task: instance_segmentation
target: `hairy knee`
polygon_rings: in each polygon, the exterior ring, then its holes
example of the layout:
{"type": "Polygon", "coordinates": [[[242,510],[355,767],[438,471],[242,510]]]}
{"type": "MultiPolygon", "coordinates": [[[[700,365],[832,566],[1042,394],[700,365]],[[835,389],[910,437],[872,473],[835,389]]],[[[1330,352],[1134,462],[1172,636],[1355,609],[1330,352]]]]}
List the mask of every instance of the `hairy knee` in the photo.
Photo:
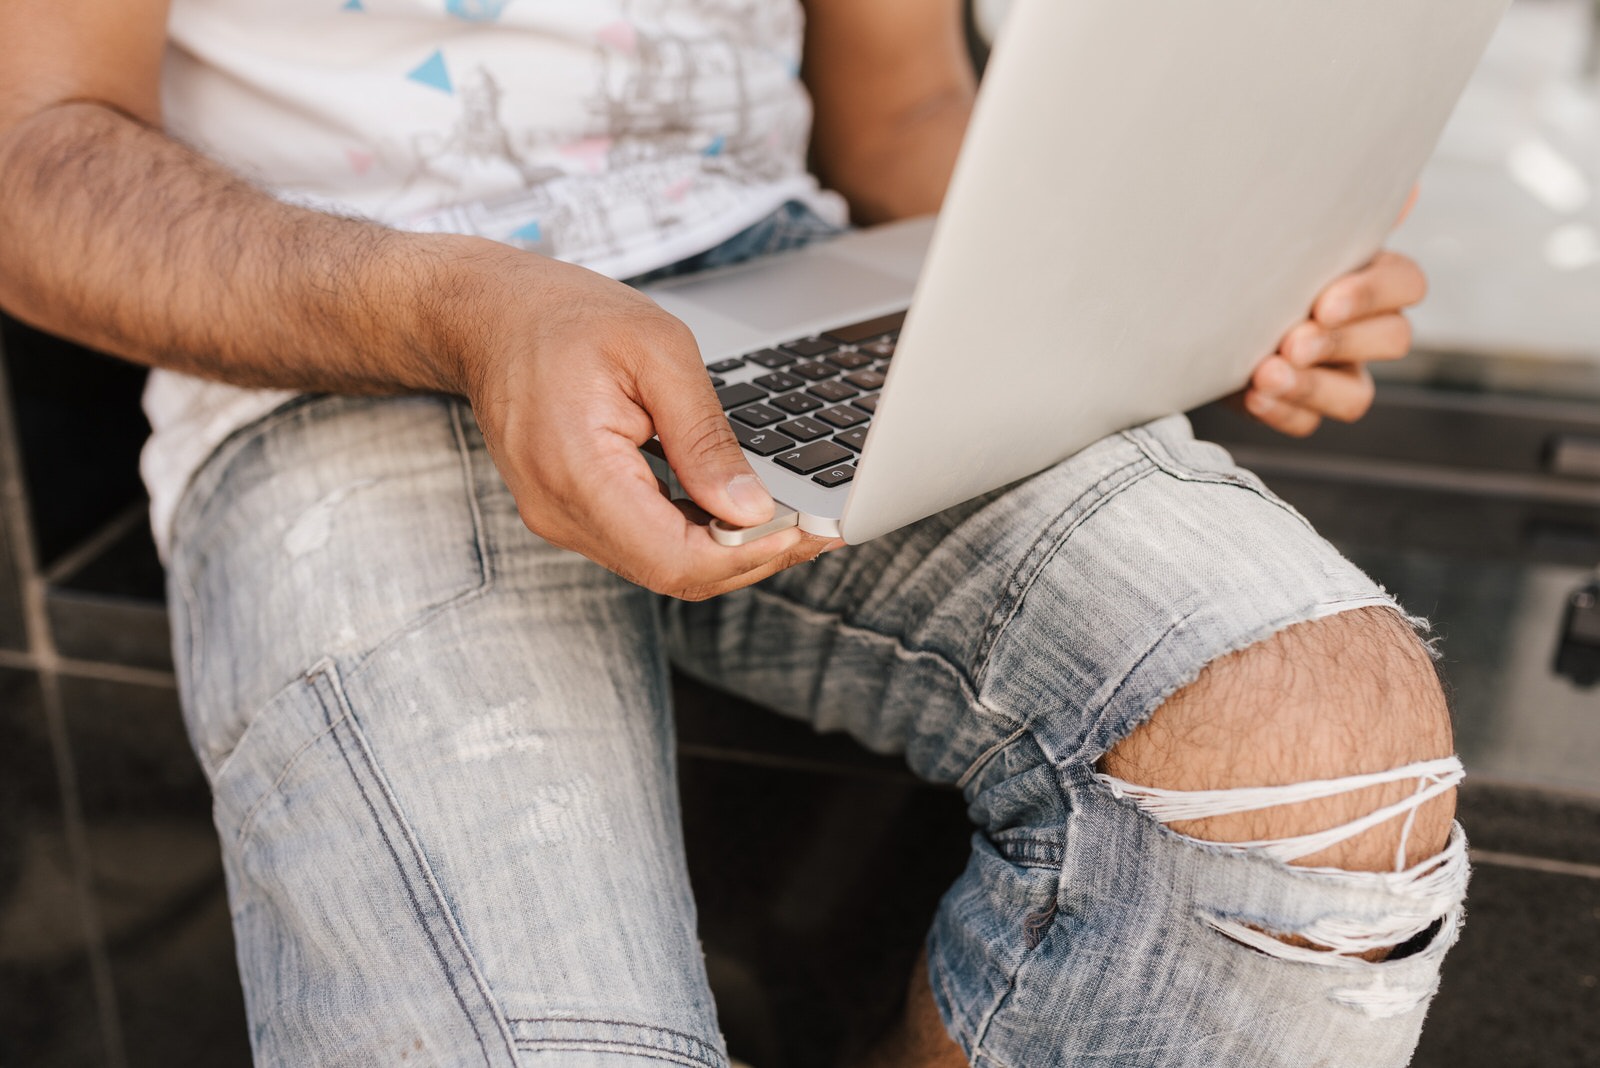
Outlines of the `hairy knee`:
{"type": "Polygon", "coordinates": [[[1158,806],[1174,830],[1198,839],[1229,844],[1300,839],[1304,845],[1324,845],[1291,858],[1294,864],[1374,872],[1414,865],[1443,850],[1449,837],[1457,772],[1438,777],[1454,752],[1448,710],[1428,651],[1397,611],[1370,607],[1298,625],[1210,664],[1196,681],[1173,695],[1148,721],[1103,758],[1101,771],[1116,781],[1187,797],[1194,803],[1158,806]],[[1425,769],[1416,775],[1384,776],[1407,767],[1425,769]],[[1315,783],[1337,783],[1323,790],[1305,788],[1315,783]],[[1355,829],[1343,838],[1328,832],[1355,829]]]}
{"type": "Polygon", "coordinates": [[[1455,788],[1463,773],[1453,751],[1448,709],[1428,652],[1399,614],[1387,609],[1363,609],[1303,624],[1209,665],[1196,681],[1169,699],[1153,717],[1103,758],[1101,780],[1178,834],[1261,853],[1290,865],[1389,874],[1381,877],[1393,912],[1353,924],[1333,915],[1303,930],[1281,930],[1236,919],[1214,922],[1225,935],[1273,955],[1346,956],[1378,961],[1447,922],[1459,909],[1466,881],[1465,842],[1451,833],[1455,788]]]}

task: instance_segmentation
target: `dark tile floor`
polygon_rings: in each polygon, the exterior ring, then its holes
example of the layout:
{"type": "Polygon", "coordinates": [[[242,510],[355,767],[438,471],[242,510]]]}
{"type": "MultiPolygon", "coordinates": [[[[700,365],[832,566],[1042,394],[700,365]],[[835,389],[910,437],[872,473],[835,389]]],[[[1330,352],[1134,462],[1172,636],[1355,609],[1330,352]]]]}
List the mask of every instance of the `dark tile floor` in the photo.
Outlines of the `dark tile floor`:
{"type": "MultiPolygon", "coordinates": [[[[86,831],[81,847],[67,840],[48,742],[49,724],[33,678],[13,671],[0,678],[0,1067],[76,1068],[108,1064],[218,1068],[248,1064],[243,1012],[234,972],[225,897],[202,784],[188,757],[170,691],[103,683],[67,685],[62,699],[86,831]],[[104,937],[98,962],[85,950],[83,889],[104,937]],[[86,849],[93,883],[76,886],[72,851],[86,849]],[[110,1019],[96,1010],[96,983],[109,983],[116,1008],[110,1019]]],[[[708,959],[733,1049],[763,1068],[833,1067],[889,1017],[941,889],[964,864],[968,831],[959,797],[914,783],[875,758],[859,757],[840,766],[829,746],[814,747],[805,731],[744,706],[689,710],[682,792],[708,959]],[[726,758],[760,736],[789,766],[759,766],[726,758]],[[835,770],[807,767],[811,755],[835,770]]],[[[1509,1065],[1592,1066],[1600,1059],[1600,801],[1475,785],[1464,793],[1463,810],[1479,850],[1470,922],[1450,961],[1417,1064],[1426,1068],[1485,1068],[1509,1065]]]]}

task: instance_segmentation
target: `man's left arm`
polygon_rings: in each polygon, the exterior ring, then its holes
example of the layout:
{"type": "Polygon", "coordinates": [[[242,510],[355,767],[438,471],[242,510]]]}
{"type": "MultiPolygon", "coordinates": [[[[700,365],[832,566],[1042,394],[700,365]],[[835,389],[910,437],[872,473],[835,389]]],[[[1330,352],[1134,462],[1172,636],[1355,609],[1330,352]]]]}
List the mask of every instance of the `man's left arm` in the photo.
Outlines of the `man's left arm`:
{"type": "Polygon", "coordinates": [[[963,35],[961,0],[803,0],[808,15],[802,76],[816,106],[811,159],[821,181],[846,197],[855,223],[866,225],[937,212],[947,187],[972,108],[977,83],[963,35]]]}
{"type": "MultiPolygon", "coordinates": [[[[804,0],[808,18],[803,76],[814,101],[813,164],[820,178],[848,200],[855,223],[869,224],[934,212],[942,201],[971,111],[977,83],[965,45],[961,0],[804,0]]],[[[1402,310],[1422,300],[1427,286],[1421,269],[1406,256],[1384,251],[1368,266],[1333,282],[1320,294],[1307,318],[1286,334],[1277,351],[1259,363],[1243,396],[1244,409],[1263,423],[1291,436],[1307,436],[1326,418],[1349,422],[1361,418],[1371,407],[1375,388],[1368,364],[1402,358],[1410,349],[1411,332],[1402,310]]]]}

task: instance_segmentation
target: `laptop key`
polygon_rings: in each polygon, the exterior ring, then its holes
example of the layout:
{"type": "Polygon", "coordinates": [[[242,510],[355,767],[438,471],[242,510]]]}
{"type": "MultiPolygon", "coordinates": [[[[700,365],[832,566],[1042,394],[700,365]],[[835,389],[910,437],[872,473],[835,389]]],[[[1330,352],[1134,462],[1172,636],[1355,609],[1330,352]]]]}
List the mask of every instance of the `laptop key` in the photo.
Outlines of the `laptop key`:
{"type": "Polygon", "coordinates": [[[793,373],[813,381],[818,381],[832,377],[840,373],[839,368],[820,362],[810,362],[792,368],[793,373]]]}
{"type": "Polygon", "coordinates": [[[781,372],[774,372],[752,380],[758,385],[774,392],[783,392],[796,389],[804,385],[806,380],[787,373],[781,372]]]}
{"type": "Polygon", "coordinates": [[[710,381],[714,388],[720,388],[726,385],[726,380],[718,376],[714,375],[710,377],[710,381]]]}
{"type": "Polygon", "coordinates": [[[857,428],[842,432],[836,435],[832,440],[857,452],[862,451],[868,431],[868,427],[857,427],[857,428]]]}
{"type": "Polygon", "coordinates": [[[847,465],[841,465],[824,470],[814,475],[812,480],[826,487],[832,488],[849,482],[853,477],[855,470],[853,466],[847,465]]]}
{"type": "Polygon", "coordinates": [[[733,419],[752,427],[759,428],[766,427],[781,421],[785,418],[785,414],[765,404],[754,404],[747,407],[736,410],[731,413],[733,419]]]}
{"type": "Polygon", "coordinates": [[[807,442],[827,436],[833,432],[833,428],[806,417],[801,417],[780,425],[777,429],[801,442],[807,442]]]}
{"type": "Polygon", "coordinates": [[[850,402],[852,406],[869,413],[875,413],[878,403],[879,395],[875,393],[869,395],[856,398],[850,402]]]}
{"type": "Polygon", "coordinates": [[[880,359],[888,359],[893,356],[896,346],[896,341],[891,339],[885,339],[860,346],[862,351],[880,359]]]}
{"type": "Polygon", "coordinates": [[[828,402],[838,402],[858,395],[858,390],[839,381],[824,381],[808,387],[807,392],[828,402]]]}
{"type": "Polygon", "coordinates": [[[852,407],[840,405],[817,412],[817,419],[841,429],[853,427],[868,421],[868,415],[852,407]]]}
{"type": "Polygon", "coordinates": [[[825,404],[816,398],[804,393],[792,393],[770,400],[772,405],[792,415],[800,415],[822,408],[825,404]]]}
{"type": "Polygon", "coordinates": [[[856,351],[840,351],[827,356],[826,361],[849,371],[858,370],[869,365],[873,362],[873,357],[856,351]]]}
{"type": "Polygon", "coordinates": [[[892,333],[899,333],[907,314],[903,311],[827,331],[826,336],[847,343],[854,343],[892,333]]]}
{"type": "Polygon", "coordinates": [[[774,370],[788,365],[795,362],[795,357],[786,353],[773,349],[766,349],[748,355],[746,359],[763,367],[774,370]]]}
{"type": "Polygon", "coordinates": [[[800,357],[807,358],[819,356],[833,351],[839,348],[839,342],[830,339],[818,337],[811,337],[798,340],[780,345],[779,348],[800,357]]]}
{"type": "Polygon", "coordinates": [[[749,383],[741,383],[720,388],[716,391],[724,411],[767,398],[767,392],[749,383]]]}
{"type": "Polygon", "coordinates": [[[876,390],[882,387],[887,377],[879,372],[871,370],[863,370],[845,376],[843,380],[863,390],[876,390]]]}
{"type": "Polygon", "coordinates": [[[744,365],[744,359],[735,357],[709,364],[707,368],[708,372],[714,375],[725,374],[738,369],[744,365]]]}
{"type": "Polygon", "coordinates": [[[733,428],[740,445],[760,456],[768,456],[786,449],[793,449],[797,442],[773,430],[751,429],[734,422],[733,428]]]}
{"type": "Polygon", "coordinates": [[[829,441],[816,441],[797,450],[778,454],[773,459],[780,465],[801,474],[810,474],[821,469],[836,465],[853,457],[848,450],[829,441]]]}

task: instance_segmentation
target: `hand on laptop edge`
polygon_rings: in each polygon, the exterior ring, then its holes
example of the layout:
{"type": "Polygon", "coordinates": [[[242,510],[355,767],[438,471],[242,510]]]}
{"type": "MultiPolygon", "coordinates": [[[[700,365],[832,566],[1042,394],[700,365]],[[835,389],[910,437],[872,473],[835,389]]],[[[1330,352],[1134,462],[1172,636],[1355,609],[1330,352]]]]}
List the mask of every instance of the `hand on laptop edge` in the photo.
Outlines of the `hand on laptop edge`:
{"type": "MultiPolygon", "coordinates": [[[[1266,425],[1290,436],[1305,437],[1315,431],[1325,417],[1351,423],[1366,415],[1374,399],[1375,387],[1368,363],[1397,360],[1409,354],[1412,330],[1402,311],[1422,301],[1428,289],[1422,269],[1408,257],[1388,250],[1379,253],[1368,266],[1334,281],[1318,296],[1308,319],[1287,332],[1275,353],[1259,363],[1242,398],[1245,410],[1266,425]]],[[[1419,195],[1414,188],[1396,224],[1404,221],[1419,195]]]]}
{"type": "Polygon", "coordinates": [[[704,511],[734,525],[754,525],[772,517],[774,503],[750,467],[723,413],[692,336],[683,324],[628,286],[570,265],[504,248],[480,253],[502,261],[494,271],[473,273],[505,284],[475,293],[478,330],[460,350],[468,394],[490,450],[528,528],[555,545],[580,553],[642,587],[693,601],[743,587],[834,547],[832,542],[790,528],[737,548],[718,545],[698,517],[666,500],[638,447],[657,435],[679,480],[704,511]]]}

